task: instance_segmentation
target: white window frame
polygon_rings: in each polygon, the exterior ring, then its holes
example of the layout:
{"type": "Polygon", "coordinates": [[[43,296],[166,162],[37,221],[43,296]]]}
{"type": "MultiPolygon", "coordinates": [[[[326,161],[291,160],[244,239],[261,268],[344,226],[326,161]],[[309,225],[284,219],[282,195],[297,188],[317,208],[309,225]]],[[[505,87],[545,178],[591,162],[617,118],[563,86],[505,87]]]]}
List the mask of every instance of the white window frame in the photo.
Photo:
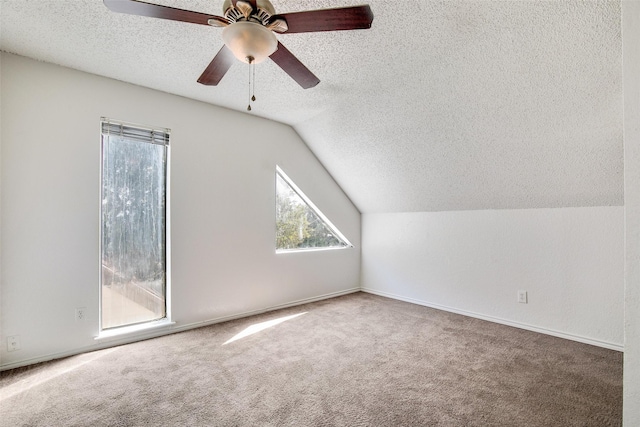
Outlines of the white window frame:
{"type": "Polygon", "coordinates": [[[305,194],[280,167],[281,166],[276,165],[276,186],[277,184],[277,176],[280,176],[302,200],[324,223],[335,236],[346,244],[345,246],[322,247],[279,249],[276,246],[276,254],[299,252],[328,251],[329,250],[340,250],[353,248],[353,245],[346,237],[322,212],[305,194]]]}
{"type": "MultiPolygon", "coordinates": [[[[144,322],[103,329],[102,324],[102,272],[99,273],[99,332],[95,339],[100,340],[132,334],[139,332],[175,325],[172,318],[171,290],[172,286],[171,275],[171,213],[170,204],[171,196],[170,192],[171,172],[171,147],[169,142],[171,130],[167,128],[154,127],[101,117],[100,122],[100,142],[99,205],[99,255],[102,259],[102,217],[103,157],[102,141],[104,124],[112,123],[128,128],[144,130],[151,133],[163,133],[167,135],[167,141],[163,144],[166,148],[165,179],[165,296],[165,317],[144,322]]],[[[102,268],[102,262],[100,258],[100,268],[102,268]]]]}

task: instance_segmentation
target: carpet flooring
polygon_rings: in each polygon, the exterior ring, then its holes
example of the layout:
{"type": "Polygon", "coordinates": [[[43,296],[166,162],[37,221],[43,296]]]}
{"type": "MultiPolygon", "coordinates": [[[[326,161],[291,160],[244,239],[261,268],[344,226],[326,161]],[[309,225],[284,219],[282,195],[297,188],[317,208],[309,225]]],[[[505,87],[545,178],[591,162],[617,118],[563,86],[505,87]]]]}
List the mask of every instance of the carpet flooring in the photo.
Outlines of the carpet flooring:
{"type": "Polygon", "coordinates": [[[251,317],[0,373],[0,425],[4,426],[519,426],[620,426],[622,422],[622,353],[526,331],[364,293],[357,293],[251,317]]]}

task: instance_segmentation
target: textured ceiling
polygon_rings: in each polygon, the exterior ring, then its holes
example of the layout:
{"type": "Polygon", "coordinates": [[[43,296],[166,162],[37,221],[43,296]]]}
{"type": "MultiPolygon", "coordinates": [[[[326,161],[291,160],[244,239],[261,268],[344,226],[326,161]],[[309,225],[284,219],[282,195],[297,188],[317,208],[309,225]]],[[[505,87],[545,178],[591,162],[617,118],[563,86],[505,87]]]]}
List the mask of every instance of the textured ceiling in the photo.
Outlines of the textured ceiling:
{"type": "MultiPolygon", "coordinates": [[[[279,40],[322,80],[319,86],[304,91],[270,60],[256,66],[256,101],[251,114],[292,125],[363,213],[384,212],[623,205],[622,78],[620,3],[611,1],[481,1],[369,0],[375,18],[371,30],[278,35],[279,40]]],[[[248,66],[236,62],[217,87],[205,87],[195,82],[222,44],[221,29],[110,12],[99,0],[0,0],[1,50],[176,94],[244,112],[248,95],[248,66]]],[[[279,13],[362,4],[367,0],[271,0],[279,13]]],[[[158,4],[220,15],[223,0],[154,0],[158,4]]]]}

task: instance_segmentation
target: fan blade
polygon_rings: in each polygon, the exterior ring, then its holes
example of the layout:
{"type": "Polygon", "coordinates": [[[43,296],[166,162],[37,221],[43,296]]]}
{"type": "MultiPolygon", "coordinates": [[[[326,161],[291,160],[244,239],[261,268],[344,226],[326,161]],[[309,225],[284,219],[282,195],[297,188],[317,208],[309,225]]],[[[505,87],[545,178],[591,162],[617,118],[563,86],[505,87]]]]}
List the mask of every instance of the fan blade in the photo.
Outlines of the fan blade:
{"type": "Polygon", "coordinates": [[[229,22],[226,18],[202,13],[198,12],[180,9],[148,3],[137,0],[103,0],[106,7],[112,11],[122,13],[185,22],[204,25],[209,25],[209,19],[219,22],[229,22]]]}
{"type": "Polygon", "coordinates": [[[230,49],[229,50],[224,44],[222,47],[202,74],[198,79],[198,83],[205,85],[213,86],[217,85],[224,76],[234,62],[235,58],[230,49]]]}
{"type": "Polygon", "coordinates": [[[278,49],[269,57],[304,89],[310,88],[315,86],[321,81],[305,66],[287,49],[278,41],[278,49]]]}
{"type": "Polygon", "coordinates": [[[284,18],[288,26],[288,30],[283,34],[294,33],[343,30],[366,29],[370,28],[373,20],[373,13],[368,5],[330,9],[326,9],[280,14],[282,15],[274,15],[272,19],[284,18]]]}

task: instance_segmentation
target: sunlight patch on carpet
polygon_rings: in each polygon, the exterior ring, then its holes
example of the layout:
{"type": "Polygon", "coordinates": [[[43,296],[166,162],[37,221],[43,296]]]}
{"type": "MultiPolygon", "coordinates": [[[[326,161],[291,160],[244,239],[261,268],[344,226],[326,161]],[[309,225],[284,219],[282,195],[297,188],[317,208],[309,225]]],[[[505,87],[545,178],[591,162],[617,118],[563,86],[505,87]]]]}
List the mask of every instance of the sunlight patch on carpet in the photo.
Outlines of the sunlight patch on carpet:
{"type": "Polygon", "coordinates": [[[295,318],[307,313],[307,312],[300,313],[271,320],[255,324],[250,326],[227,341],[222,345],[225,345],[262,331],[269,328],[284,322],[295,318]]]}
{"type": "Polygon", "coordinates": [[[33,374],[22,380],[0,389],[0,402],[11,397],[23,392],[28,391],[50,380],[75,370],[84,365],[92,362],[112,352],[117,350],[117,348],[111,348],[75,356],[63,361],[59,367],[46,370],[34,369],[33,374]]]}

